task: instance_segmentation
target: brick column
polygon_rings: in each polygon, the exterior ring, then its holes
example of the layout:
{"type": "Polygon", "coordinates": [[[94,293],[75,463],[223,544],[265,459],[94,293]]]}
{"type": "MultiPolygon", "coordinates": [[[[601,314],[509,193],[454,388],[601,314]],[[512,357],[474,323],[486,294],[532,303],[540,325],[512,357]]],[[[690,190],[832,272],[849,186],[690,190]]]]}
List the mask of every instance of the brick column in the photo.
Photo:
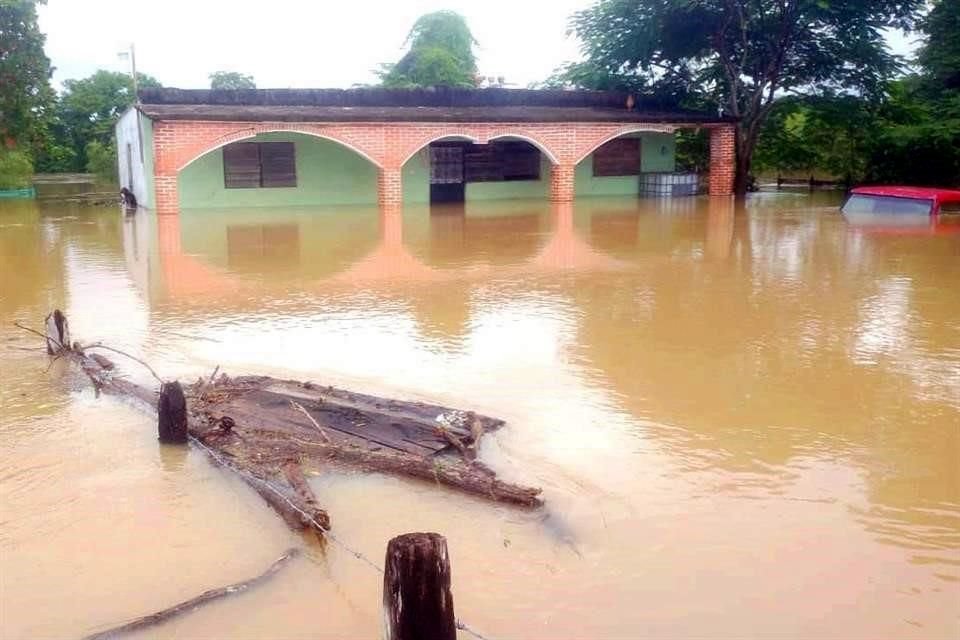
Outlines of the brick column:
{"type": "Polygon", "coordinates": [[[401,168],[397,167],[385,167],[380,169],[378,177],[378,201],[381,207],[387,208],[400,206],[402,203],[402,185],[401,168]]]}
{"type": "Polygon", "coordinates": [[[161,174],[155,174],[154,179],[154,208],[157,215],[179,215],[179,201],[178,192],[177,175],[161,174]]]}
{"type": "Polygon", "coordinates": [[[574,198],[574,181],[575,165],[569,164],[558,164],[552,166],[550,178],[549,193],[549,199],[553,202],[572,202],[574,198]]]}
{"type": "Polygon", "coordinates": [[[734,180],[736,168],[735,129],[733,125],[723,125],[710,130],[710,159],[709,192],[710,196],[728,196],[733,194],[734,180]]]}

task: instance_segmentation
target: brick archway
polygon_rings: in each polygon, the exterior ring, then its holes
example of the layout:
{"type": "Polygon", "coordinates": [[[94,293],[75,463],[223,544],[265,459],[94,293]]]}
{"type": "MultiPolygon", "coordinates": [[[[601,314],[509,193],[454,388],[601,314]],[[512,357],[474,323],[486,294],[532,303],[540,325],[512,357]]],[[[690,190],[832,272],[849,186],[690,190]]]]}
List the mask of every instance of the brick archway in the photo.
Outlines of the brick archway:
{"type": "Polygon", "coordinates": [[[229,143],[251,138],[263,133],[280,132],[298,133],[330,140],[351,149],[379,167],[383,167],[385,146],[383,132],[357,125],[290,123],[254,123],[175,121],[158,122],[154,132],[155,170],[158,174],[176,173],[198,158],[229,143]]]}
{"type": "Polygon", "coordinates": [[[256,123],[189,121],[163,121],[156,123],[153,136],[155,164],[154,171],[155,207],[158,214],[175,214],[179,211],[178,173],[197,159],[230,143],[252,138],[262,133],[281,132],[297,133],[336,142],[363,157],[382,170],[384,165],[385,149],[385,134],[382,128],[350,124],[336,124],[269,122],[256,123]]]}
{"type": "Polygon", "coordinates": [[[621,126],[611,131],[606,131],[600,132],[596,138],[586,142],[577,150],[574,162],[575,165],[580,163],[604,144],[617,138],[634,133],[667,133],[672,134],[676,132],[677,127],[670,125],[662,125],[634,124],[621,126]]]}

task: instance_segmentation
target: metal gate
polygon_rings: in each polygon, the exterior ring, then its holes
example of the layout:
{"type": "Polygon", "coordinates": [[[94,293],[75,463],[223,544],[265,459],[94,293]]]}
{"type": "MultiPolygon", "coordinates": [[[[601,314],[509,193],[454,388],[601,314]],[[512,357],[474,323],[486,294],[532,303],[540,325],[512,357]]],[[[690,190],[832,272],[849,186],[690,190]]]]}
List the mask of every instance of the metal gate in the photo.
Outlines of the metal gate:
{"type": "Polygon", "coordinates": [[[465,191],[464,178],[464,149],[462,144],[434,144],[429,147],[430,153],[430,202],[464,202],[465,191]]]}

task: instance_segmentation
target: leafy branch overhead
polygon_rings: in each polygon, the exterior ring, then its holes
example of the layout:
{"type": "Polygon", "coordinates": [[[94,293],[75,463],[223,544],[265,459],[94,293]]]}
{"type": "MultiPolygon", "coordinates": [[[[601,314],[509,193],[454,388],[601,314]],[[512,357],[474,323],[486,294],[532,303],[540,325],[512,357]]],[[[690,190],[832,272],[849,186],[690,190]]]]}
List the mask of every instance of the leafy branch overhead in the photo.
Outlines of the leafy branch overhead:
{"type": "Polygon", "coordinates": [[[886,48],[883,33],[886,28],[913,28],[924,7],[924,0],[600,0],[597,4],[574,14],[570,30],[581,39],[585,62],[567,68],[569,81],[592,76],[605,82],[667,93],[704,106],[712,105],[741,120],[738,126],[738,193],[745,190],[759,133],[777,98],[787,92],[830,90],[880,96],[888,80],[901,69],[901,61],[886,48]]]}

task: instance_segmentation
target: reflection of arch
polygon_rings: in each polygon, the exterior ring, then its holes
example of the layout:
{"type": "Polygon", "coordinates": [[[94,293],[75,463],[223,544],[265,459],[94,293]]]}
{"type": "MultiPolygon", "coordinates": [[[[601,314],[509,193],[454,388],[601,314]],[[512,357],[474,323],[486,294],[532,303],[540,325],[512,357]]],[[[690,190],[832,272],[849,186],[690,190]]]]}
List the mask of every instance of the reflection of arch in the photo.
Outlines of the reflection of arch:
{"type": "Polygon", "coordinates": [[[418,146],[407,154],[402,160],[400,166],[405,165],[412,157],[431,144],[435,142],[444,141],[467,141],[473,143],[479,143],[479,138],[463,132],[448,133],[432,136],[418,143],[418,146]]]}
{"type": "Polygon", "coordinates": [[[634,133],[675,133],[675,127],[662,125],[638,124],[636,125],[625,125],[612,134],[606,135],[600,138],[586,147],[575,160],[574,164],[578,164],[584,160],[591,154],[604,144],[617,138],[634,133]]]}
{"type": "Polygon", "coordinates": [[[505,133],[488,137],[488,141],[491,141],[499,139],[515,139],[522,140],[538,148],[550,161],[552,165],[558,165],[559,161],[552,151],[541,142],[534,138],[522,134],[514,133],[505,133]]]}
{"type": "Polygon", "coordinates": [[[328,131],[318,131],[305,127],[285,127],[274,125],[264,125],[246,128],[228,133],[217,138],[208,144],[204,144],[202,149],[198,152],[194,149],[188,150],[189,160],[179,162],[176,171],[181,171],[198,159],[210,153],[231,143],[250,139],[262,134],[279,132],[284,133],[294,133],[332,141],[360,155],[378,168],[382,168],[382,163],[374,157],[372,153],[366,151],[359,145],[345,136],[335,135],[328,131]]]}

